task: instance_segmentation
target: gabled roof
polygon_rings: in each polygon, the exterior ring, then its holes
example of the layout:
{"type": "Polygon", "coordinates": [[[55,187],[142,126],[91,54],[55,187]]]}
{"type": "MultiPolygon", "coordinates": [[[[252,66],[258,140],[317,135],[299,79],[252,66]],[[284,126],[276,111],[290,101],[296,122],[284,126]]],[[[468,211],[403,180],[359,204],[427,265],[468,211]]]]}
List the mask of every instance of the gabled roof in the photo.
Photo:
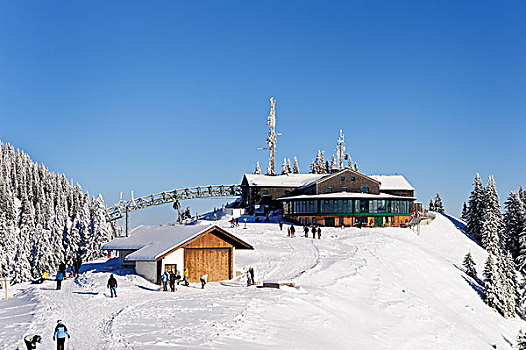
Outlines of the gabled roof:
{"type": "Polygon", "coordinates": [[[369,175],[369,177],[373,178],[381,183],[380,187],[380,191],[385,190],[415,190],[411,185],[406,179],[403,175],[369,175]]]}
{"type": "Polygon", "coordinates": [[[321,178],[311,182],[301,187],[304,188],[308,187],[316,183],[320,183],[325,181],[336,176],[340,175],[344,172],[349,172],[355,175],[367,178],[375,182],[380,182],[376,179],[372,177],[353,170],[349,168],[345,168],[345,169],[340,170],[332,174],[326,174],[321,178]]]}
{"type": "Polygon", "coordinates": [[[272,176],[267,175],[255,174],[244,174],[249,186],[268,187],[293,187],[297,188],[303,186],[308,183],[318,180],[328,175],[326,174],[292,174],[272,176]]]}
{"type": "Polygon", "coordinates": [[[232,244],[236,249],[254,249],[251,245],[236,237],[222,228],[216,225],[167,225],[163,226],[139,226],[132,230],[129,237],[118,237],[111,241],[103,245],[102,249],[115,250],[136,250],[126,257],[126,261],[155,261],[161,258],[170,252],[175,250],[187,244],[201,236],[212,231],[218,232],[222,238],[232,244]]]}

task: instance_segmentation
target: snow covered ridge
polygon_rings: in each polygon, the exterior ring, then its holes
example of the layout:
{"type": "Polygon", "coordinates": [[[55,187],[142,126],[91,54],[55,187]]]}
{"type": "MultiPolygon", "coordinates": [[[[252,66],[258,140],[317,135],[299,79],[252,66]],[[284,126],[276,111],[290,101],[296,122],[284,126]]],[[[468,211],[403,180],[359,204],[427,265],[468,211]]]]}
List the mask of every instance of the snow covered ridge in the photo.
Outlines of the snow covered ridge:
{"type": "Polygon", "coordinates": [[[10,145],[0,142],[0,245],[0,273],[9,277],[12,283],[26,281],[39,276],[43,270],[56,271],[60,263],[70,266],[79,253],[83,260],[90,260],[102,255],[101,244],[113,238],[113,230],[110,223],[106,221],[106,207],[101,194],[94,198],[83,192],[79,184],[75,186],[64,175],[51,172],[43,165],[33,162],[28,155],[10,145]]]}
{"type": "MultiPolygon", "coordinates": [[[[273,280],[289,280],[295,282],[297,288],[274,289],[247,287],[243,275],[226,282],[213,282],[200,289],[197,284],[179,288],[175,293],[159,291],[158,286],[134,275],[131,270],[119,270],[115,260],[98,260],[84,265],[81,276],[73,281],[64,281],[62,291],[54,291],[54,281],[47,281],[42,285],[19,284],[9,290],[9,299],[0,301],[0,344],[6,349],[23,348],[22,336],[39,333],[43,338],[40,349],[53,349],[51,336],[57,319],[62,319],[72,336],[71,343],[75,349],[338,349],[392,350],[439,349],[447,350],[512,349],[519,329],[526,328],[525,322],[518,317],[506,319],[485,304],[480,295],[480,282],[467,276],[462,267],[463,258],[469,251],[479,271],[488,254],[443,215],[438,214],[430,225],[422,227],[420,236],[404,228],[322,228],[322,240],[301,237],[287,238],[286,230],[280,231],[277,224],[249,223],[247,229],[233,228],[235,235],[254,244],[255,251],[239,251],[236,261],[242,272],[254,267],[256,281],[273,280]],[[118,298],[110,298],[106,286],[110,272],[118,279],[118,298]]],[[[218,221],[218,225],[229,226],[226,221],[218,221]]]]}

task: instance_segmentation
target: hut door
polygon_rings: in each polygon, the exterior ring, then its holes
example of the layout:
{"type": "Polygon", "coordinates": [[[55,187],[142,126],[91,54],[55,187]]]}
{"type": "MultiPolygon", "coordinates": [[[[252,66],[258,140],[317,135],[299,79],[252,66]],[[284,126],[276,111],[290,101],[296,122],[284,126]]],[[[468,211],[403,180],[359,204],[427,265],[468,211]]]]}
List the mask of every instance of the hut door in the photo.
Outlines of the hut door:
{"type": "Polygon", "coordinates": [[[156,281],[157,279],[157,284],[161,284],[162,265],[162,260],[158,260],[157,263],[157,276],[156,281]]]}
{"type": "Polygon", "coordinates": [[[327,217],[326,219],[325,217],[325,226],[329,227],[333,227],[335,226],[335,222],[334,218],[330,217],[332,218],[327,217]]]}
{"type": "Polygon", "coordinates": [[[375,217],[375,227],[379,227],[383,226],[383,217],[375,217]]]}

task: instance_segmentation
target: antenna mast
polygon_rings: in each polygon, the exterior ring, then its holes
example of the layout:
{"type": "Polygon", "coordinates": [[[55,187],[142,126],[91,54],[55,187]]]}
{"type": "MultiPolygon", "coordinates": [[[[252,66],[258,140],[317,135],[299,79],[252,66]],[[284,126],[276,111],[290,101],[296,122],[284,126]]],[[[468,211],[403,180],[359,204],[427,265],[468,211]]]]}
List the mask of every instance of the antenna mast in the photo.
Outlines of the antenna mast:
{"type": "Polygon", "coordinates": [[[271,108],[270,113],[267,119],[267,126],[269,127],[269,131],[267,140],[266,140],[268,147],[264,148],[259,148],[259,150],[269,150],[269,161],[267,171],[267,175],[277,175],[275,169],[275,153],[277,140],[277,136],[282,134],[275,132],[276,121],[275,112],[275,100],[272,96],[270,99],[271,104],[271,108]]]}
{"type": "Polygon", "coordinates": [[[340,134],[337,145],[337,157],[338,169],[341,170],[345,167],[343,167],[343,162],[345,155],[345,148],[344,135],[342,131],[342,129],[340,129],[340,134]]]}

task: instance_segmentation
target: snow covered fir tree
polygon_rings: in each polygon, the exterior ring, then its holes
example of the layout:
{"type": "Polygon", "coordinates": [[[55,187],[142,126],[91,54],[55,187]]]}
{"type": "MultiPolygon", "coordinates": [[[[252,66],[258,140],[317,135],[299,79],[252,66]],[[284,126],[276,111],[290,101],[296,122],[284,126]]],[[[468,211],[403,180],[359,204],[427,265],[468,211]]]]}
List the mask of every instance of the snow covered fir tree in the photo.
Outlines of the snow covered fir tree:
{"type": "Polygon", "coordinates": [[[444,208],[442,200],[440,197],[439,193],[437,193],[435,198],[434,201],[434,210],[440,213],[444,213],[444,208]]]}
{"type": "Polygon", "coordinates": [[[465,269],[467,275],[474,279],[478,278],[477,277],[477,273],[475,267],[475,262],[474,262],[470,252],[468,252],[464,258],[463,262],[463,266],[465,269]]]}
{"type": "MultiPolygon", "coordinates": [[[[517,271],[514,260],[520,263],[526,259],[521,258],[521,241],[524,229],[524,204],[517,193],[512,192],[506,202],[504,215],[502,214],[494,178],[490,175],[486,189],[482,184],[479,174],[477,173],[474,183],[474,188],[470,195],[468,207],[466,211],[466,230],[475,237],[486,250],[488,254],[483,273],[485,300],[488,305],[496,310],[505,317],[513,317],[516,312],[517,302],[519,301],[517,284],[517,271]]],[[[467,255],[463,264],[466,268],[467,255]]]]}
{"type": "Polygon", "coordinates": [[[74,185],[64,175],[51,172],[43,165],[33,162],[28,155],[10,145],[0,142],[0,271],[2,275],[10,277],[13,284],[39,277],[43,270],[52,271],[56,270],[61,262],[71,266],[74,259],[80,256],[83,261],[90,260],[102,255],[101,245],[114,237],[114,231],[106,216],[106,207],[101,195],[91,199],[87,192],[83,193],[80,185],[74,185]]]}

